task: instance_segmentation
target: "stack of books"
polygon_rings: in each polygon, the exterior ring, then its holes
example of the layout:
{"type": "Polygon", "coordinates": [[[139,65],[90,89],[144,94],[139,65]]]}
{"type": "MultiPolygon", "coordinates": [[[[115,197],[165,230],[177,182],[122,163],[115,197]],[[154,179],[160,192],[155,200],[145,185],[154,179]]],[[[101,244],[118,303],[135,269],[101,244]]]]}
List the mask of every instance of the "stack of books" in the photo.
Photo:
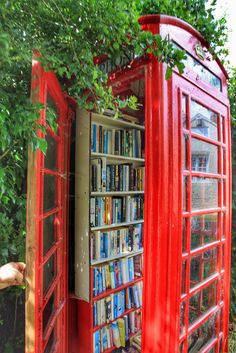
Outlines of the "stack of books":
{"type": "Polygon", "coordinates": [[[132,312],[131,314],[125,315],[121,318],[118,319],[111,324],[104,327],[99,330],[95,331],[93,335],[93,349],[94,353],[99,353],[103,352],[108,349],[114,347],[125,347],[127,342],[132,334],[134,334],[141,329],[141,312],[132,312]]]}
{"type": "Polygon", "coordinates": [[[96,301],[93,306],[93,310],[94,326],[98,326],[103,325],[112,321],[116,319],[126,312],[124,311],[134,308],[142,308],[142,291],[143,283],[138,281],[138,283],[120,291],[121,292],[114,293],[102,299],[96,301]]]}
{"type": "Polygon", "coordinates": [[[91,180],[91,191],[94,192],[134,191],[143,191],[144,189],[145,166],[135,167],[131,163],[115,164],[108,163],[106,157],[102,157],[100,158],[96,158],[91,160],[91,168],[90,172],[91,180]]]}
{"type": "Polygon", "coordinates": [[[130,195],[123,197],[91,197],[90,202],[90,227],[96,227],[115,224],[125,222],[131,222],[143,219],[144,205],[144,200],[143,195],[131,196],[130,195]]]}
{"type": "Polygon", "coordinates": [[[121,260],[112,261],[101,266],[93,267],[93,295],[96,296],[110,289],[114,289],[118,287],[133,281],[134,279],[142,276],[143,272],[143,255],[141,254],[133,257],[120,259],[121,260]]]}
{"type": "Polygon", "coordinates": [[[95,231],[91,232],[90,242],[91,250],[91,259],[96,260],[105,259],[115,255],[127,253],[132,252],[137,252],[143,248],[143,224],[136,224],[138,225],[121,228],[117,230],[105,231],[95,231]]]}
{"type": "Polygon", "coordinates": [[[107,154],[124,156],[132,158],[143,158],[144,154],[144,132],[136,128],[132,129],[105,128],[104,126],[93,123],[91,130],[91,151],[97,153],[102,153],[107,154]]]}

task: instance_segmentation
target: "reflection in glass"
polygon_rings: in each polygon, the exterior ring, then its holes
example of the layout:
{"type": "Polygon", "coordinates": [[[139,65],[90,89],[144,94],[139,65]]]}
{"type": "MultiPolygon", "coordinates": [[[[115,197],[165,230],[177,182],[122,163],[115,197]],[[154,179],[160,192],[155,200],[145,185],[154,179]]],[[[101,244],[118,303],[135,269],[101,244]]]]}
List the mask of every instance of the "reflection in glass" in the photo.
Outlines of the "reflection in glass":
{"type": "Polygon", "coordinates": [[[208,244],[217,240],[218,224],[218,213],[212,213],[214,214],[210,214],[192,217],[191,224],[191,248],[192,250],[204,245],[208,244]]]}
{"type": "Polygon", "coordinates": [[[44,332],[47,325],[49,321],[54,310],[54,293],[53,293],[50,298],[43,311],[43,332],[44,332]]]}
{"type": "Polygon", "coordinates": [[[48,133],[45,138],[47,143],[47,151],[44,160],[44,168],[52,170],[55,170],[57,166],[57,141],[48,133]]]}
{"type": "Polygon", "coordinates": [[[203,348],[210,341],[216,337],[216,326],[217,322],[216,317],[217,319],[217,314],[214,314],[210,319],[203,324],[190,335],[188,339],[188,352],[191,353],[196,353],[200,352],[201,348],[203,348]]]}
{"type": "Polygon", "coordinates": [[[48,211],[55,207],[55,177],[53,176],[48,174],[44,174],[44,211],[48,211]]]}
{"type": "Polygon", "coordinates": [[[218,147],[214,145],[200,140],[192,137],[191,141],[192,153],[191,157],[192,161],[192,170],[195,171],[213,173],[218,173],[218,147]]]}
{"type": "Polygon", "coordinates": [[[183,135],[182,142],[182,164],[183,170],[185,170],[189,169],[188,166],[187,155],[188,157],[188,137],[187,135],[183,135]]]}
{"type": "Polygon", "coordinates": [[[187,205],[188,201],[188,195],[187,191],[188,189],[188,185],[189,177],[185,176],[183,178],[183,211],[187,211],[188,207],[187,205]]]}
{"type": "Polygon", "coordinates": [[[217,269],[217,247],[212,249],[204,252],[199,255],[192,257],[190,267],[191,265],[190,272],[190,284],[191,288],[203,281],[215,273],[217,269]]]}
{"type": "Polygon", "coordinates": [[[180,335],[184,334],[185,332],[185,314],[186,306],[186,302],[182,302],[180,305],[180,335]]]}
{"type": "Polygon", "coordinates": [[[58,121],[57,116],[58,118],[59,114],[58,108],[51,97],[49,93],[48,92],[47,99],[47,110],[46,112],[47,124],[53,122],[54,132],[57,133],[58,123],[57,125],[58,121]]]}
{"type": "Polygon", "coordinates": [[[186,275],[187,265],[187,261],[185,260],[183,260],[182,265],[182,277],[181,279],[182,283],[182,287],[181,294],[185,294],[186,292],[186,275]]]}
{"type": "Polygon", "coordinates": [[[51,334],[45,349],[44,352],[45,353],[51,353],[51,350],[54,344],[54,338],[55,334],[54,333],[54,329],[51,334]]]}
{"type": "Polygon", "coordinates": [[[43,241],[44,255],[46,254],[48,250],[52,247],[56,240],[55,236],[54,225],[54,215],[47,217],[43,222],[43,241]]]}
{"type": "Polygon", "coordinates": [[[214,208],[218,207],[218,180],[214,179],[206,178],[193,177],[192,180],[192,208],[193,210],[202,209],[214,208]]]}
{"type": "Polygon", "coordinates": [[[190,299],[189,306],[189,324],[191,324],[197,319],[198,319],[205,313],[210,309],[217,304],[217,283],[215,280],[215,282],[193,295],[190,299]]]}
{"type": "Polygon", "coordinates": [[[196,133],[209,138],[216,140],[218,139],[218,115],[214,112],[195,101],[191,99],[191,128],[192,132],[196,133]]]}
{"type": "Polygon", "coordinates": [[[56,268],[55,263],[56,257],[54,253],[46,263],[43,268],[43,290],[44,294],[45,294],[51,285],[56,276],[56,268]]]}
{"type": "Polygon", "coordinates": [[[183,126],[186,130],[187,126],[187,97],[186,95],[182,95],[182,120],[183,126]]]}

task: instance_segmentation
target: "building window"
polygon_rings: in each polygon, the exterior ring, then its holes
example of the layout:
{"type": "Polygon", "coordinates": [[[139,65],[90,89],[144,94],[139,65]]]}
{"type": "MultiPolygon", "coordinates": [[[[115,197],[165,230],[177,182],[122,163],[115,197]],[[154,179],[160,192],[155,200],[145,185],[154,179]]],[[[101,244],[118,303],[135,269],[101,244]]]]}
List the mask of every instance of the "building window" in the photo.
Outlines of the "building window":
{"type": "Polygon", "coordinates": [[[193,154],[192,157],[192,170],[195,171],[203,172],[207,172],[208,158],[208,156],[207,155],[197,154],[193,154]]]}

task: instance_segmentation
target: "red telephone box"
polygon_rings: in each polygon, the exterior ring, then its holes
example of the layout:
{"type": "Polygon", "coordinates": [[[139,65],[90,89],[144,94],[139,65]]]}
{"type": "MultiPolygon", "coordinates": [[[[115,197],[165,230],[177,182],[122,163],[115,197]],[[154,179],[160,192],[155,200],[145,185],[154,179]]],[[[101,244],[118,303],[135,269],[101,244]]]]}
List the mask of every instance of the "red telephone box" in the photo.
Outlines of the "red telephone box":
{"type": "Polygon", "coordinates": [[[162,15],[151,15],[140,18],[141,29],[167,36],[175,46],[186,51],[185,73],[181,76],[176,69],[169,81],[165,80],[166,65],[151,56],[144,58],[133,58],[127,63],[119,61],[119,69],[114,68],[109,61],[100,62],[101,68],[110,72],[110,83],[115,94],[124,97],[136,95],[140,108],[135,113],[124,109],[121,120],[114,119],[108,111],[105,116],[76,109],[76,134],[70,128],[72,109],[62,92],[54,75],[43,71],[38,64],[32,69],[37,71],[38,81],[33,83],[40,86],[38,100],[54,107],[58,117],[59,128],[57,134],[47,129],[48,152],[45,157],[38,151],[30,161],[28,184],[28,220],[27,261],[29,289],[26,310],[26,353],[86,353],[115,352],[118,344],[111,339],[117,321],[127,326],[126,346],[134,334],[130,322],[134,317],[136,328],[141,329],[142,353],[224,353],[228,351],[228,334],[231,238],[231,171],[229,102],[227,96],[227,73],[218,59],[213,59],[207,49],[207,44],[200,34],[188,24],[178,19],[162,15]],[[113,286],[107,281],[96,283],[96,271],[105,276],[106,266],[111,263],[119,268],[119,261],[123,267],[133,262],[138,274],[113,286]],[[106,312],[108,299],[113,303],[115,295],[121,300],[123,294],[127,300],[116,314],[106,312]],[[128,240],[132,239],[131,228],[140,238],[138,243],[117,245],[123,235],[128,233],[128,240]],[[102,174],[104,162],[106,166],[106,185],[92,178],[95,170],[102,174]],[[138,304],[129,298],[130,287],[142,294],[138,304]],[[68,191],[68,172],[75,177],[76,191],[68,191]],[[72,155],[76,157],[70,161],[69,131],[77,146],[71,145],[72,155]],[[103,245],[113,236],[116,240],[115,249],[103,245]],[[75,229],[71,228],[68,236],[68,223],[73,214],[75,218],[75,229]],[[74,269],[74,278],[69,294],[67,283],[74,269]],[[124,177],[131,169],[135,171],[136,179],[124,177]],[[76,200],[69,213],[69,194],[76,200]],[[73,263],[68,275],[68,252],[73,263]],[[119,174],[112,185],[112,169],[119,174]],[[130,138],[130,150],[126,150],[126,135],[130,138]],[[114,148],[109,143],[109,135],[114,135],[114,148]],[[143,260],[143,269],[138,264],[141,256],[143,260]]]}

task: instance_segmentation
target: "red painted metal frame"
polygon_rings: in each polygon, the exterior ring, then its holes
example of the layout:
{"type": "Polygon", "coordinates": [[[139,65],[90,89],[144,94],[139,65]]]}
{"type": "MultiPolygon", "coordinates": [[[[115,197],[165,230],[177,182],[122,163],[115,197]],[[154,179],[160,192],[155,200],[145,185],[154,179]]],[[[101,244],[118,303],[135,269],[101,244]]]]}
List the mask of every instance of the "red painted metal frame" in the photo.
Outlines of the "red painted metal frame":
{"type": "MultiPolygon", "coordinates": [[[[51,170],[43,168],[45,156],[41,151],[36,151],[37,165],[37,192],[36,201],[37,205],[35,218],[36,220],[36,245],[37,249],[35,261],[35,272],[36,276],[35,281],[35,344],[34,353],[44,353],[53,330],[55,334],[54,343],[50,351],[56,353],[64,353],[68,351],[68,265],[67,267],[68,259],[68,197],[69,143],[70,120],[72,116],[72,112],[61,90],[60,85],[55,75],[51,72],[45,72],[37,59],[33,60],[32,75],[32,89],[33,101],[38,101],[46,106],[48,94],[57,108],[58,120],[58,129],[55,135],[49,127],[46,132],[57,142],[56,157],[56,170],[51,170]],[[43,221],[50,215],[55,215],[54,228],[56,240],[52,246],[44,256],[43,251],[43,221]],[[50,175],[55,177],[55,193],[54,208],[45,212],[43,208],[44,194],[44,175],[50,175]],[[55,275],[44,295],[43,291],[44,282],[43,278],[44,266],[51,257],[55,255],[54,268],[55,275]],[[51,296],[54,292],[54,299],[53,310],[43,333],[43,312],[51,296]]],[[[40,115],[39,123],[46,126],[46,108],[41,110],[40,115]]],[[[44,138],[42,131],[38,131],[38,137],[44,138]]]]}

